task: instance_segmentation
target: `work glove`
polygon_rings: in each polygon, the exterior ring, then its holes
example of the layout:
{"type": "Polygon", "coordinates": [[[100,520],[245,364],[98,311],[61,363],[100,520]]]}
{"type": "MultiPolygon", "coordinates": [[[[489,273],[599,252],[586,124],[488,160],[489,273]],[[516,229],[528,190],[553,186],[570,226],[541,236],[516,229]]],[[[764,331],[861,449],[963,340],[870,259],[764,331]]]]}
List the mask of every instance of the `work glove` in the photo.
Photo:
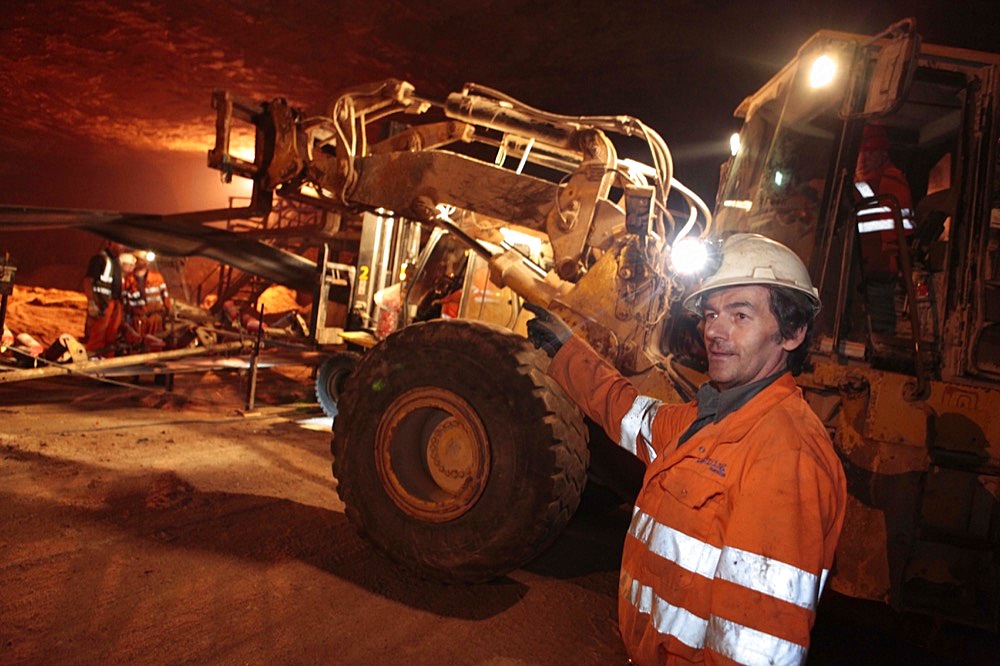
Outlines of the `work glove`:
{"type": "Polygon", "coordinates": [[[523,306],[536,316],[532,319],[527,321],[527,333],[529,339],[535,347],[547,353],[549,357],[553,357],[567,340],[573,335],[571,328],[558,316],[543,307],[526,301],[523,306]]]}

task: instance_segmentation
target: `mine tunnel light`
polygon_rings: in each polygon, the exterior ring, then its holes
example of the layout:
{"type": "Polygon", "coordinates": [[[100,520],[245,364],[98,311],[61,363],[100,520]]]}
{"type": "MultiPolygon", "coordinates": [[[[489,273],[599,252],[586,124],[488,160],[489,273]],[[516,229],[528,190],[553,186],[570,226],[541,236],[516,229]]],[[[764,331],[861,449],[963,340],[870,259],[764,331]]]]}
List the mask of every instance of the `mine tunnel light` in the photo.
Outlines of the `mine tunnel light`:
{"type": "Polygon", "coordinates": [[[741,145],[740,136],[739,132],[734,132],[730,137],[729,142],[731,155],[735,157],[739,151],[741,145]]]}

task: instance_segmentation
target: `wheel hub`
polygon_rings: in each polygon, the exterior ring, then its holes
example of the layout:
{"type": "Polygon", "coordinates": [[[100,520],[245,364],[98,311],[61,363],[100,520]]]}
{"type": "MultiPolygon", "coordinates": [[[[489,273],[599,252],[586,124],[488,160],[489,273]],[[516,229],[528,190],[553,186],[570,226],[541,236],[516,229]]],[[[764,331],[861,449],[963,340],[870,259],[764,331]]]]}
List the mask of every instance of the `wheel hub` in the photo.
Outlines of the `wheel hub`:
{"type": "Polygon", "coordinates": [[[380,421],[376,437],[376,466],[383,486],[395,504],[408,515],[431,522],[445,522],[461,516],[473,506],[485,490],[491,463],[489,441],[481,419],[468,402],[453,392],[437,387],[418,387],[403,394],[392,403],[380,421]]]}
{"type": "Polygon", "coordinates": [[[428,442],[427,463],[429,472],[437,484],[443,489],[454,494],[459,492],[467,479],[475,475],[476,462],[475,442],[471,441],[470,434],[459,420],[453,417],[448,417],[435,427],[428,442]]]}

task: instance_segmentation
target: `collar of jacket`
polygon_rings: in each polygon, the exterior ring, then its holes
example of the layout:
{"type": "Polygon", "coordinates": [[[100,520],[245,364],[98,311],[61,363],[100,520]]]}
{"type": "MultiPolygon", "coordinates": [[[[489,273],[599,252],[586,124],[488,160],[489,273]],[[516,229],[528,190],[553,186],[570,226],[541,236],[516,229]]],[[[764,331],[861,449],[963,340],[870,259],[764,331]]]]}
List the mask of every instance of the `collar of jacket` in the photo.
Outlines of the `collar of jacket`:
{"type": "Polygon", "coordinates": [[[721,391],[708,381],[698,389],[697,398],[698,410],[696,420],[711,418],[711,422],[717,423],[729,414],[740,408],[787,371],[783,370],[772,375],[743,386],[721,391]]]}
{"type": "MultiPolygon", "coordinates": [[[[780,374],[760,381],[764,386],[744,397],[740,403],[727,397],[727,403],[731,408],[726,412],[722,404],[711,424],[717,424],[723,429],[714,435],[721,442],[737,441],[743,438],[750,429],[760,421],[761,417],[782,401],[799,390],[796,381],[790,372],[786,371],[780,374]]],[[[690,438],[695,440],[705,431],[704,427],[690,438]]],[[[719,393],[720,400],[727,392],[719,393]]],[[[750,390],[754,384],[745,387],[750,390]]],[[[701,397],[699,389],[699,404],[701,397]]]]}

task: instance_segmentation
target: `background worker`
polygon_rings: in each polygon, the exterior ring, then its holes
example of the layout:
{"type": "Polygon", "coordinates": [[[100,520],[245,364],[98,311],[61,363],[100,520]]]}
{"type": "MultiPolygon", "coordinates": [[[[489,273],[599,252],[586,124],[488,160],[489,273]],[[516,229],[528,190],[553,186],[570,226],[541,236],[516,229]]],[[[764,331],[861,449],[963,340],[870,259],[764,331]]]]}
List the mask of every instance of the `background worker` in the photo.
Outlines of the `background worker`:
{"type": "Polygon", "coordinates": [[[125,290],[128,307],[134,329],[142,337],[149,335],[158,336],[164,331],[164,319],[173,307],[165,280],[162,274],[149,266],[148,254],[140,252],[136,259],[135,269],[127,280],[125,290]]]}
{"type": "MultiPolygon", "coordinates": [[[[898,258],[900,246],[893,215],[882,205],[858,211],[858,229],[866,289],[866,303],[873,331],[881,333],[891,333],[895,331],[896,317],[894,295],[900,269],[898,258]]],[[[891,160],[889,154],[890,143],[886,130],[882,126],[869,124],[864,127],[855,173],[855,187],[861,196],[867,198],[879,195],[893,195],[900,208],[905,234],[908,238],[913,233],[911,189],[904,174],[891,160]]]]}
{"type": "Polygon", "coordinates": [[[702,316],[710,380],[700,388],[695,402],[669,405],[642,394],[553,313],[529,304],[536,317],[527,323],[530,340],[553,357],[548,371],[587,415],[603,427],[609,436],[647,465],[624,546],[619,585],[619,627],[631,661],[641,664],[724,662],[785,664],[805,662],[817,604],[832,562],[844,518],[846,487],[843,470],[824,426],[806,402],[792,375],[802,369],[819,300],[803,263],[787,247],[757,234],[738,234],[724,241],[720,268],[684,301],[684,306],[702,316]]]}
{"type": "Polygon", "coordinates": [[[133,314],[130,307],[129,296],[129,285],[132,278],[136,263],[136,256],[130,252],[122,252],[117,258],[122,270],[122,299],[123,306],[121,322],[117,339],[119,353],[124,351],[121,343],[124,342],[128,345],[133,343],[130,334],[133,329],[133,314]]]}
{"type": "Polygon", "coordinates": [[[114,356],[117,338],[123,315],[122,291],[123,271],[117,257],[125,251],[124,245],[107,240],[99,253],[91,257],[83,281],[83,290],[87,298],[87,315],[85,324],[84,343],[90,356],[110,357],[114,356]]]}
{"type": "MultiPolygon", "coordinates": [[[[890,143],[885,127],[869,124],[864,127],[855,173],[855,183],[859,193],[866,197],[877,195],[889,194],[894,196],[904,213],[904,220],[909,221],[912,214],[912,199],[910,187],[905,175],[892,161],[889,154],[890,143]]],[[[874,231],[884,231],[885,224],[872,224],[865,228],[874,231]]],[[[883,217],[883,222],[890,219],[883,217]]]]}
{"type": "Polygon", "coordinates": [[[137,259],[133,253],[129,252],[121,252],[118,256],[117,260],[121,268],[122,273],[123,295],[124,300],[124,285],[135,270],[137,259]]]}

